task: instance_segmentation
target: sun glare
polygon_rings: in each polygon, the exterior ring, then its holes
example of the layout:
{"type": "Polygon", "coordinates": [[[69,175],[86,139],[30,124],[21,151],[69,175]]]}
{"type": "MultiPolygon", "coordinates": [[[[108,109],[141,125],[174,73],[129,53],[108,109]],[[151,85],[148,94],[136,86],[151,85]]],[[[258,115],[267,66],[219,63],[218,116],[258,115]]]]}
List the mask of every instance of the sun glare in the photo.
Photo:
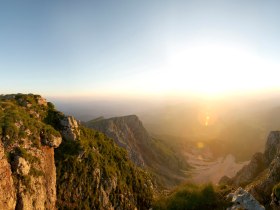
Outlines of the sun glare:
{"type": "Polygon", "coordinates": [[[214,44],[200,44],[189,46],[183,46],[177,49],[172,48],[168,50],[165,60],[154,66],[144,66],[138,74],[134,75],[127,75],[123,80],[119,79],[102,87],[99,92],[103,93],[108,89],[108,93],[115,95],[119,92],[123,92],[130,96],[139,95],[170,95],[179,96],[190,95],[211,97],[224,96],[230,94],[249,93],[263,91],[275,91],[280,88],[278,78],[280,66],[278,61],[273,60],[269,60],[259,55],[253,50],[241,46],[237,46],[216,43],[214,44]],[[107,88],[113,85],[114,88],[107,88]]]}
{"type": "Polygon", "coordinates": [[[165,76],[169,83],[175,90],[206,94],[210,95],[217,94],[221,94],[236,91],[250,90],[269,87],[277,83],[273,79],[266,80],[269,71],[270,75],[277,74],[278,63],[270,62],[252,53],[248,50],[241,47],[221,45],[217,44],[208,44],[206,45],[199,45],[176,51],[168,57],[168,62],[161,76],[165,76]]]}
{"type": "Polygon", "coordinates": [[[199,149],[203,149],[204,147],[204,143],[202,142],[197,142],[197,148],[199,149]]]}
{"type": "Polygon", "coordinates": [[[207,127],[209,123],[210,117],[211,116],[206,116],[205,123],[206,128],[207,127]]]}

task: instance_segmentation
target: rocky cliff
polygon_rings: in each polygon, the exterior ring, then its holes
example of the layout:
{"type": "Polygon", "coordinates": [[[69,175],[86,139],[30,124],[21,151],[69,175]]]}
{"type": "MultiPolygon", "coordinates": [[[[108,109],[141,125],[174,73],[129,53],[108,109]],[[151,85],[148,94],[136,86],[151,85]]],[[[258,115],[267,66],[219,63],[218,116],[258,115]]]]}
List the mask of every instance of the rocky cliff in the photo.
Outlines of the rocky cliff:
{"type": "Polygon", "coordinates": [[[0,169],[1,173],[0,186],[0,209],[24,209],[28,210],[33,209],[55,209],[56,199],[56,173],[54,159],[54,148],[59,146],[62,139],[60,133],[45,123],[43,121],[47,114],[48,106],[47,102],[39,96],[35,95],[7,95],[0,97],[0,154],[1,160],[0,169]]]}
{"type": "Polygon", "coordinates": [[[131,160],[137,165],[150,171],[155,174],[158,179],[160,183],[166,186],[173,186],[180,183],[185,179],[185,175],[183,171],[188,169],[188,165],[184,158],[177,153],[173,150],[171,145],[167,145],[166,142],[160,140],[152,137],[147,131],[144,127],[143,124],[136,115],[129,115],[131,116],[116,117],[108,119],[99,118],[85,123],[86,126],[97,130],[105,134],[116,142],[116,144],[125,149],[128,153],[131,160]]]}
{"type": "Polygon", "coordinates": [[[148,209],[151,204],[153,185],[149,174],[136,166],[128,158],[126,151],[120,148],[110,139],[102,133],[82,127],[73,117],[69,117],[56,110],[53,104],[49,103],[39,95],[30,95],[18,94],[14,95],[0,95],[0,209],[24,209],[28,210],[35,209],[139,209],[148,209]]]}
{"type": "Polygon", "coordinates": [[[115,140],[118,145],[126,149],[128,153],[131,160],[136,164],[143,167],[145,165],[144,158],[143,150],[148,150],[147,146],[150,141],[151,143],[151,138],[141,122],[136,115],[132,115],[128,116],[118,117],[107,119],[102,119],[94,121],[87,122],[88,127],[90,127],[100,131],[104,133],[109,137],[115,140]]]}
{"type": "Polygon", "coordinates": [[[269,208],[270,203],[279,210],[280,208],[278,202],[279,198],[274,194],[272,194],[274,186],[280,182],[280,131],[272,131],[269,135],[266,144],[265,148],[264,153],[256,153],[252,158],[249,164],[245,166],[237,173],[235,177],[226,181],[227,184],[231,184],[237,186],[242,186],[258,200],[262,204],[269,208]],[[274,199],[271,202],[271,194],[274,199]]]}

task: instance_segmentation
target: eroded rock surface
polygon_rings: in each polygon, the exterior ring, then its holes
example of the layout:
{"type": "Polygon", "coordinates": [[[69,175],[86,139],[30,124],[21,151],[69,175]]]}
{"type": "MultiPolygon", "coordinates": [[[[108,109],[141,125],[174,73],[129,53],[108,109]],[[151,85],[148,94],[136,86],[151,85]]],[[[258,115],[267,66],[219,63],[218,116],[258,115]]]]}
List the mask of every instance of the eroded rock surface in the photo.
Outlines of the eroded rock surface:
{"type": "Polygon", "coordinates": [[[64,138],[70,140],[77,140],[79,137],[80,133],[79,126],[78,122],[73,118],[75,117],[69,116],[64,116],[60,121],[60,123],[62,127],[61,131],[64,138]]]}
{"type": "Polygon", "coordinates": [[[227,208],[227,210],[238,210],[242,209],[251,210],[265,210],[265,208],[249,193],[240,187],[234,193],[230,193],[227,197],[228,201],[229,200],[234,203],[233,204],[231,207],[227,208]]]}
{"type": "Polygon", "coordinates": [[[12,177],[12,173],[10,164],[8,162],[6,157],[4,153],[4,148],[2,144],[2,142],[0,142],[0,209],[7,210],[14,210],[16,205],[16,195],[15,188],[12,177]]]}
{"type": "Polygon", "coordinates": [[[27,94],[29,95],[18,94],[16,95],[10,95],[0,96],[0,186],[0,209],[7,210],[11,209],[24,210],[30,210],[34,209],[39,210],[51,210],[56,209],[56,169],[54,159],[54,148],[59,146],[61,142],[61,137],[58,131],[49,125],[45,123],[44,119],[47,115],[48,111],[48,105],[45,99],[38,95],[27,94]],[[44,131],[43,136],[41,131],[44,131]]]}

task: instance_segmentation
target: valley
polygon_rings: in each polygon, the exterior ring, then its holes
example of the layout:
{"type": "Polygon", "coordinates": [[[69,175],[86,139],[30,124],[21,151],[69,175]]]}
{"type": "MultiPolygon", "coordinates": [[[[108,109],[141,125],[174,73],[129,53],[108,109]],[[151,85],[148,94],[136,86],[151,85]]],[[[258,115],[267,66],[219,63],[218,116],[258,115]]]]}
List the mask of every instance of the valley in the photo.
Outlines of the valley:
{"type": "Polygon", "coordinates": [[[187,178],[186,181],[189,182],[199,184],[205,184],[209,183],[218,184],[220,180],[223,176],[231,177],[235,176],[238,171],[244,166],[248,164],[249,161],[242,162],[237,164],[234,156],[229,154],[230,155],[213,160],[205,158],[201,155],[196,154],[186,153],[187,161],[192,167],[189,171],[186,171],[187,178]]]}
{"type": "MultiPolygon", "coordinates": [[[[257,152],[250,161],[238,160],[232,150],[233,154],[229,153],[227,149],[233,143],[218,141],[203,140],[199,141],[168,135],[159,135],[151,134],[137,115],[131,115],[108,118],[101,117],[85,122],[81,122],[57,110],[54,105],[38,95],[28,94],[0,95],[0,119],[1,137],[0,152],[2,164],[0,168],[6,175],[0,182],[1,190],[0,209],[21,209],[26,210],[33,209],[99,209],[103,210],[112,209],[148,209],[152,206],[156,209],[170,209],[181,194],[185,196],[184,201],[188,206],[194,205],[195,210],[209,205],[213,209],[222,209],[230,205],[234,208],[241,205],[250,205],[262,209],[258,201],[267,208],[278,205],[278,183],[280,179],[278,174],[279,166],[278,155],[280,136],[278,131],[271,132],[266,142],[264,153],[257,152]],[[234,195],[231,203],[228,197],[235,193],[250,198],[251,205],[245,200],[240,203],[234,200],[234,195]],[[196,196],[199,201],[192,203],[186,198],[196,196]],[[207,200],[208,194],[212,196],[212,200],[207,200]],[[270,199],[271,191],[274,201],[270,199]],[[52,189],[46,188],[51,184],[52,189]],[[36,199],[41,196],[41,200],[36,199]]],[[[209,130],[210,116],[204,128],[209,130]]],[[[236,141],[238,147],[241,143],[236,141]]]]}

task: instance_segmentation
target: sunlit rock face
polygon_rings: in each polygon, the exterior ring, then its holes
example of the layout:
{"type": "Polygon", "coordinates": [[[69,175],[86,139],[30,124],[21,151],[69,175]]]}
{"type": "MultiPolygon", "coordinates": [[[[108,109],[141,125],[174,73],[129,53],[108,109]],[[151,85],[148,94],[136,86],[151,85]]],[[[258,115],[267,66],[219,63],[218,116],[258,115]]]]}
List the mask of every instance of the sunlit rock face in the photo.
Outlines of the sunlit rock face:
{"type": "Polygon", "coordinates": [[[70,140],[77,140],[79,137],[80,133],[79,126],[78,122],[73,118],[75,117],[69,116],[64,116],[60,121],[60,123],[62,127],[61,131],[64,138],[70,140]]]}
{"type": "Polygon", "coordinates": [[[39,210],[50,209],[55,209],[56,201],[56,171],[54,159],[54,148],[59,146],[61,142],[61,135],[53,128],[46,124],[44,120],[48,114],[49,109],[48,104],[45,99],[38,95],[32,95],[17,94],[13,95],[1,95],[0,98],[0,209],[7,210],[11,209],[24,210],[28,210],[35,209],[39,210]]]}
{"type": "Polygon", "coordinates": [[[5,157],[3,144],[1,142],[0,147],[0,209],[10,210],[14,210],[16,205],[16,192],[14,184],[12,177],[12,173],[10,164],[8,162],[7,158],[5,157]]]}

